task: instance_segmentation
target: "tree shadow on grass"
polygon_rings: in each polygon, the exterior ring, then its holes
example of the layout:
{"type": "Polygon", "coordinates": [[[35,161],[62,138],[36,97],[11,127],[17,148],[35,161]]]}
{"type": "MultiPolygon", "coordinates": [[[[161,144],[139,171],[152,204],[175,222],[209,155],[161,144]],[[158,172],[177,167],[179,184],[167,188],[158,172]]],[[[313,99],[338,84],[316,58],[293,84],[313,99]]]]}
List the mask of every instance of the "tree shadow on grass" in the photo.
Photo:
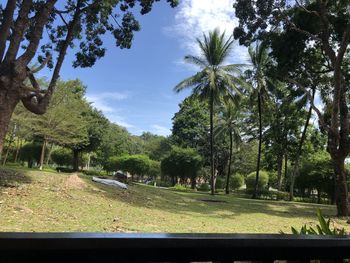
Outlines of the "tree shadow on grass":
{"type": "Polygon", "coordinates": [[[23,172],[5,168],[0,168],[0,188],[15,187],[17,187],[22,184],[30,184],[32,181],[32,179],[27,175],[23,172]]]}
{"type": "Polygon", "coordinates": [[[166,189],[154,188],[149,186],[135,185],[130,186],[128,190],[124,190],[91,182],[89,183],[95,188],[100,189],[100,192],[91,189],[88,191],[93,191],[97,194],[102,194],[106,197],[115,200],[126,203],[130,206],[157,209],[172,213],[195,216],[196,215],[201,215],[225,218],[232,218],[244,214],[264,214],[286,218],[306,218],[315,219],[316,210],[320,208],[325,216],[335,216],[335,210],[333,206],[294,202],[282,201],[259,200],[237,197],[233,195],[218,195],[212,196],[208,194],[200,192],[183,192],[166,189]]]}

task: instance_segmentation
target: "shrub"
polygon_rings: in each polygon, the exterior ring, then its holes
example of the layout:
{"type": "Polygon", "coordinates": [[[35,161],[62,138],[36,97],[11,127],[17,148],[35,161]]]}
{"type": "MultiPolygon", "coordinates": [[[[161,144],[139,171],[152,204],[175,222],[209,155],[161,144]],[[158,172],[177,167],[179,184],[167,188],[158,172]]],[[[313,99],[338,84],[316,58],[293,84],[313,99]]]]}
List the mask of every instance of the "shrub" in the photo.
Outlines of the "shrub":
{"type": "Polygon", "coordinates": [[[106,162],[105,161],[104,168],[107,172],[108,173],[110,173],[114,171],[117,171],[117,164],[119,160],[120,157],[116,156],[112,156],[111,158],[110,156],[106,162]]]}
{"type": "Polygon", "coordinates": [[[199,191],[206,192],[210,191],[210,187],[209,184],[206,183],[202,183],[197,190],[199,191]]]}
{"type": "Polygon", "coordinates": [[[267,174],[269,174],[269,178],[268,183],[269,187],[277,188],[278,184],[278,179],[277,172],[275,171],[271,171],[267,174]]]}
{"type": "Polygon", "coordinates": [[[277,191],[276,194],[276,199],[278,200],[282,200],[289,201],[290,196],[289,192],[277,191]]]}
{"type": "Polygon", "coordinates": [[[173,189],[181,191],[186,191],[187,190],[186,186],[180,184],[176,184],[173,188],[172,186],[173,189]]]}
{"type": "MultiPolygon", "coordinates": [[[[262,199],[277,200],[283,200],[288,201],[289,199],[289,194],[288,192],[278,191],[271,191],[265,188],[266,189],[260,189],[258,193],[260,198],[262,199]]],[[[251,189],[249,193],[252,194],[253,194],[253,189],[251,189]]]]}
{"type": "Polygon", "coordinates": [[[23,146],[20,153],[20,160],[28,162],[28,167],[31,169],[34,163],[38,163],[40,159],[42,145],[41,145],[37,143],[28,143],[23,146]]]}
{"type": "Polygon", "coordinates": [[[83,172],[82,170],[83,174],[90,176],[99,176],[103,175],[102,171],[96,170],[83,170],[83,172]]]}
{"type": "Polygon", "coordinates": [[[239,174],[236,174],[230,177],[230,189],[235,190],[236,190],[242,187],[244,183],[244,176],[239,174]]]}
{"type": "MultiPolygon", "coordinates": [[[[322,214],[321,210],[318,210],[317,213],[318,222],[320,222],[316,225],[316,229],[311,226],[306,225],[302,226],[300,230],[295,229],[297,228],[291,227],[291,229],[292,233],[296,235],[332,235],[341,236],[348,235],[344,228],[339,228],[335,226],[336,225],[331,226],[331,219],[326,220],[322,214]]],[[[280,233],[284,234],[282,231],[280,233]]]]}
{"type": "Polygon", "coordinates": [[[215,188],[218,189],[224,189],[226,185],[226,181],[225,178],[221,177],[217,177],[216,180],[215,188]]]}
{"type": "Polygon", "coordinates": [[[73,164],[73,160],[72,151],[66,148],[58,148],[52,152],[51,157],[52,161],[59,166],[70,166],[73,164]]]}
{"type": "Polygon", "coordinates": [[[185,148],[173,147],[169,155],[164,158],[161,162],[161,171],[163,177],[168,176],[174,180],[178,177],[184,180],[187,179],[195,180],[202,166],[202,158],[196,150],[189,148],[185,148]]]}
{"type": "Polygon", "coordinates": [[[156,186],[163,187],[170,187],[172,186],[170,182],[162,180],[156,180],[156,186]]]}
{"type": "Polygon", "coordinates": [[[73,173],[74,171],[74,169],[65,167],[56,167],[56,171],[58,172],[69,173],[73,173]]]}
{"type": "MultiPolygon", "coordinates": [[[[259,190],[266,188],[269,178],[269,174],[265,171],[260,171],[259,176],[258,186],[259,190]]],[[[247,176],[246,181],[247,190],[253,190],[255,186],[256,174],[256,172],[252,172],[247,176]]]]}

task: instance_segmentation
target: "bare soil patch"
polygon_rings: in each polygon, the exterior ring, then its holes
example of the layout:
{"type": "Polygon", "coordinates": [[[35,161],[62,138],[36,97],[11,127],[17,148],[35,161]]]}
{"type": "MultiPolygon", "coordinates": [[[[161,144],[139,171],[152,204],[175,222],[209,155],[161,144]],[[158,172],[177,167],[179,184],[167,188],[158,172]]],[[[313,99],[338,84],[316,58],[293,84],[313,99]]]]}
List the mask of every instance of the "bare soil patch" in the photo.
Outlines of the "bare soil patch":
{"type": "Polygon", "coordinates": [[[73,174],[69,176],[68,176],[65,182],[65,187],[69,189],[84,189],[88,186],[87,185],[77,174],[73,174]]]}

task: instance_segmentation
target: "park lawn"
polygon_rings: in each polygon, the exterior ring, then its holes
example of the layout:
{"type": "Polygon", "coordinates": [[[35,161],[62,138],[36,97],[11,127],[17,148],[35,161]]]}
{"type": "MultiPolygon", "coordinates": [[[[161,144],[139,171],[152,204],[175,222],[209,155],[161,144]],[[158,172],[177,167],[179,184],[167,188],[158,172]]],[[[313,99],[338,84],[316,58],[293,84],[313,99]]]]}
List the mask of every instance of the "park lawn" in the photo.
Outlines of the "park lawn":
{"type": "MultiPolygon", "coordinates": [[[[49,172],[43,172],[18,169],[0,169],[0,231],[51,232],[83,231],[88,232],[171,232],[250,233],[277,233],[281,231],[290,232],[290,226],[301,227],[305,223],[315,222],[315,215],[318,208],[322,209],[323,213],[328,216],[335,216],[335,206],[276,201],[268,201],[239,198],[233,195],[220,195],[212,197],[208,194],[189,192],[181,192],[141,185],[133,185],[127,190],[122,190],[92,182],[91,177],[49,172]],[[209,202],[215,200],[221,202],[209,202]]],[[[343,220],[336,219],[336,224],[350,232],[350,226],[343,220]]]]}

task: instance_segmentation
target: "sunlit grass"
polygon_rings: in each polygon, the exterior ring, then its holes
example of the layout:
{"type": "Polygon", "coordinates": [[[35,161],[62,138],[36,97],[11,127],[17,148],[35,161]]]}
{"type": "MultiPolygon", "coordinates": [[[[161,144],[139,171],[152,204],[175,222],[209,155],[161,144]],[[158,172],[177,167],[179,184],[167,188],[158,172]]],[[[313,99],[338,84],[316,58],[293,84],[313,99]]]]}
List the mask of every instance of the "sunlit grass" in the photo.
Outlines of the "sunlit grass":
{"type": "MultiPolygon", "coordinates": [[[[133,185],[127,190],[121,190],[92,182],[90,177],[84,176],[79,177],[66,174],[15,169],[11,168],[12,172],[1,170],[0,191],[0,231],[32,231],[41,232],[52,231],[57,232],[66,231],[141,232],[208,232],[221,233],[225,232],[234,233],[277,233],[281,230],[290,233],[290,226],[299,227],[306,223],[315,222],[317,208],[321,208],[325,216],[335,216],[335,206],[275,201],[254,200],[241,198],[231,195],[219,195],[212,197],[207,194],[191,192],[180,192],[140,185],[133,185]],[[212,199],[222,202],[207,202],[212,199]]],[[[336,222],[349,231],[350,227],[344,220],[336,222]]]]}

